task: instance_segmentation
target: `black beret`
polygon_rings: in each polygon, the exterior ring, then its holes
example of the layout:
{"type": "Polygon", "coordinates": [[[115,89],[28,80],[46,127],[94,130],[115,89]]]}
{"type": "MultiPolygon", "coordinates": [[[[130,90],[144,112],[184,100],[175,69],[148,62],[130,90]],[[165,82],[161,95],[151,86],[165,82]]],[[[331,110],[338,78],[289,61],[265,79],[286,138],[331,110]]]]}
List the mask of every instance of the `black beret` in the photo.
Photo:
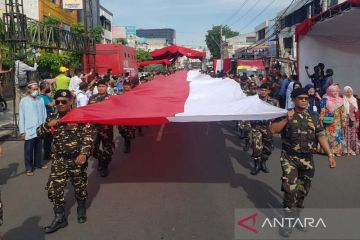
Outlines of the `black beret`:
{"type": "Polygon", "coordinates": [[[266,83],[264,83],[260,85],[259,89],[269,89],[269,85],[266,83]]]}
{"type": "Polygon", "coordinates": [[[68,98],[72,98],[72,95],[70,91],[68,90],[58,90],[55,92],[54,99],[56,99],[60,97],[68,98]]]}
{"type": "Polygon", "coordinates": [[[305,88],[296,88],[298,89],[294,89],[291,94],[291,98],[295,98],[300,95],[304,95],[308,96],[308,90],[305,88]]]}
{"type": "Polygon", "coordinates": [[[96,85],[98,86],[99,85],[108,85],[108,81],[107,81],[104,79],[100,79],[97,83],[96,85]]]}

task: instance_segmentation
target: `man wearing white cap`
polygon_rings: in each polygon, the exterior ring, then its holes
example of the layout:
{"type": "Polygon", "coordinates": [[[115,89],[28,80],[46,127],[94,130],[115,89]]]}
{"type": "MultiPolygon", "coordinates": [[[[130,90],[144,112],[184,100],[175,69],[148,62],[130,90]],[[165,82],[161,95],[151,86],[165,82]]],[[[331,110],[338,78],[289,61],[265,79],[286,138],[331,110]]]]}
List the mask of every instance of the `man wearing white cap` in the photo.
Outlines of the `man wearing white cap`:
{"type": "Polygon", "coordinates": [[[39,87],[37,82],[30,82],[27,86],[27,96],[21,99],[20,103],[19,112],[19,130],[21,139],[25,139],[24,148],[24,154],[26,173],[28,176],[32,176],[35,168],[47,168],[42,166],[42,141],[37,135],[36,130],[39,126],[45,122],[47,115],[45,105],[43,101],[39,96],[39,87]]]}

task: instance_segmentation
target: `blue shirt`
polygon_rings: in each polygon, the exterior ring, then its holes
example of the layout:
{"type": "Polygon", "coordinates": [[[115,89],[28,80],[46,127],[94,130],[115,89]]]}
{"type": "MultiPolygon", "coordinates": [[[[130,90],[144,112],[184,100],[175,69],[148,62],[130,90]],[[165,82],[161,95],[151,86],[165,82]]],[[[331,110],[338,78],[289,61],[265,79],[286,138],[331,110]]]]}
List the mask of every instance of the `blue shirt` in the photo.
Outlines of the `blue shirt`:
{"type": "Polygon", "coordinates": [[[39,96],[43,99],[45,107],[46,107],[46,110],[48,117],[50,113],[54,113],[55,111],[54,107],[51,107],[47,105],[52,102],[53,102],[53,99],[50,97],[44,94],[40,94],[39,96]]]}
{"type": "Polygon", "coordinates": [[[289,84],[289,80],[287,79],[285,79],[281,82],[279,94],[281,96],[286,96],[286,94],[287,88],[289,84]]]}
{"type": "Polygon", "coordinates": [[[29,96],[25,96],[27,97],[22,98],[20,102],[19,113],[19,128],[20,134],[25,133],[25,140],[29,140],[37,137],[36,129],[42,124],[46,121],[47,116],[45,107],[44,102],[40,97],[33,98],[29,96]]]}

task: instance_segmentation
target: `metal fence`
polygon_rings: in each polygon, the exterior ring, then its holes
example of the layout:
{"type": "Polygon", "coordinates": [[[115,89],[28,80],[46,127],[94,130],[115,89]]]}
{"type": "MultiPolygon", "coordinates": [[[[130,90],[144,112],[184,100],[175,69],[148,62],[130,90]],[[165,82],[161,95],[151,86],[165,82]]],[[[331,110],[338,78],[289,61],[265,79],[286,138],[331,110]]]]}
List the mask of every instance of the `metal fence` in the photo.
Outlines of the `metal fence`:
{"type": "Polygon", "coordinates": [[[3,98],[7,100],[11,100],[14,96],[14,86],[13,79],[11,79],[11,73],[7,72],[8,73],[0,73],[0,79],[2,90],[3,98]]]}

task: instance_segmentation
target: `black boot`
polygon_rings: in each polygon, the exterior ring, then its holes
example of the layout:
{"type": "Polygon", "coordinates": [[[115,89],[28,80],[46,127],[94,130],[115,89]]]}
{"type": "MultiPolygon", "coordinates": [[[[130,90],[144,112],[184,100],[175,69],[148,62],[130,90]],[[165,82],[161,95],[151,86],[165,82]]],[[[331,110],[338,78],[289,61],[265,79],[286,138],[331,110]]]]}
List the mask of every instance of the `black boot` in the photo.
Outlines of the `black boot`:
{"type": "Polygon", "coordinates": [[[125,146],[124,153],[130,153],[131,149],[131,140],[129,139],[125,139],[125,146]]]}
{"type": "MultiPolygon", "coordinates": [[[[293,230],[292,226],[291,226],[288,224],[284,224],[284,226],[279,229],[279,234],[282,236],[287,238],[291,236],[293,230]]],[[[291,209],[287,208],[285,208],[284,211],[284,218],[291,218],[295,217],[293,215],[293,211],[291,209]]]]}
{"type": "Polygon", "coordinates": [[[98,159],[98,165],[97,169],[100,173],[102,171],[103,167],[103,161],[101,157],[98,159]]]}
{"type": "Polygon", "coordinates": [[[260,162],[256,160],[254,162],[254,166],[252,170],[251,169],[251,174],[253,175],[257,175],[260,171],[261,169],[260,162]]]}
{"type": "MultiPolygon", "coordinates": [[[[307,232],[307,228],[299,223],[294,226],[300,231],[303,232],[307,232]]],[[[295,213],[294,214],[295,218],[300,218],[300,214],[303,208],[297,208],[295,213]]]]}
{"type": "Polygon", "coordinates": [[[65,215],[65,211],[63,207],[59,207],[61,208],[54,208],[54,212],[55,216],[50,226],[45,227],[45,233],[51,233],[55,232],[61,228],[63,228],[67,226],[68,224],[67,219],[65,215]]]}
{"type": "Polygon", "coordinates": [[[100,176],[103,177],[107,177],[109,172],[108,169],[109,162],[108,161],[104,161],[103,167],[100,173],[100,176]]]}
{"type": "Polygon", "coordinates": [[[266,164],[266,162],[267,161],[263,160],[261,162],[261,170],[266,173],[269,173],[270,171],[266,164]]]}
{"type": "Polygon", "coordinates": [[[243,151],[246,152],[250,149],[250,144],[248,140],[245,140],[245,146],[243,147],[243,151]]]}
{"type": "Polygon", "coordinates": [[[79,224],[85,223],[87,219],[86,212],[86,204],[85,200],[79,201],[81,200],[78,200],[77,215],[78,223],[81,223],[79,224]]]}

